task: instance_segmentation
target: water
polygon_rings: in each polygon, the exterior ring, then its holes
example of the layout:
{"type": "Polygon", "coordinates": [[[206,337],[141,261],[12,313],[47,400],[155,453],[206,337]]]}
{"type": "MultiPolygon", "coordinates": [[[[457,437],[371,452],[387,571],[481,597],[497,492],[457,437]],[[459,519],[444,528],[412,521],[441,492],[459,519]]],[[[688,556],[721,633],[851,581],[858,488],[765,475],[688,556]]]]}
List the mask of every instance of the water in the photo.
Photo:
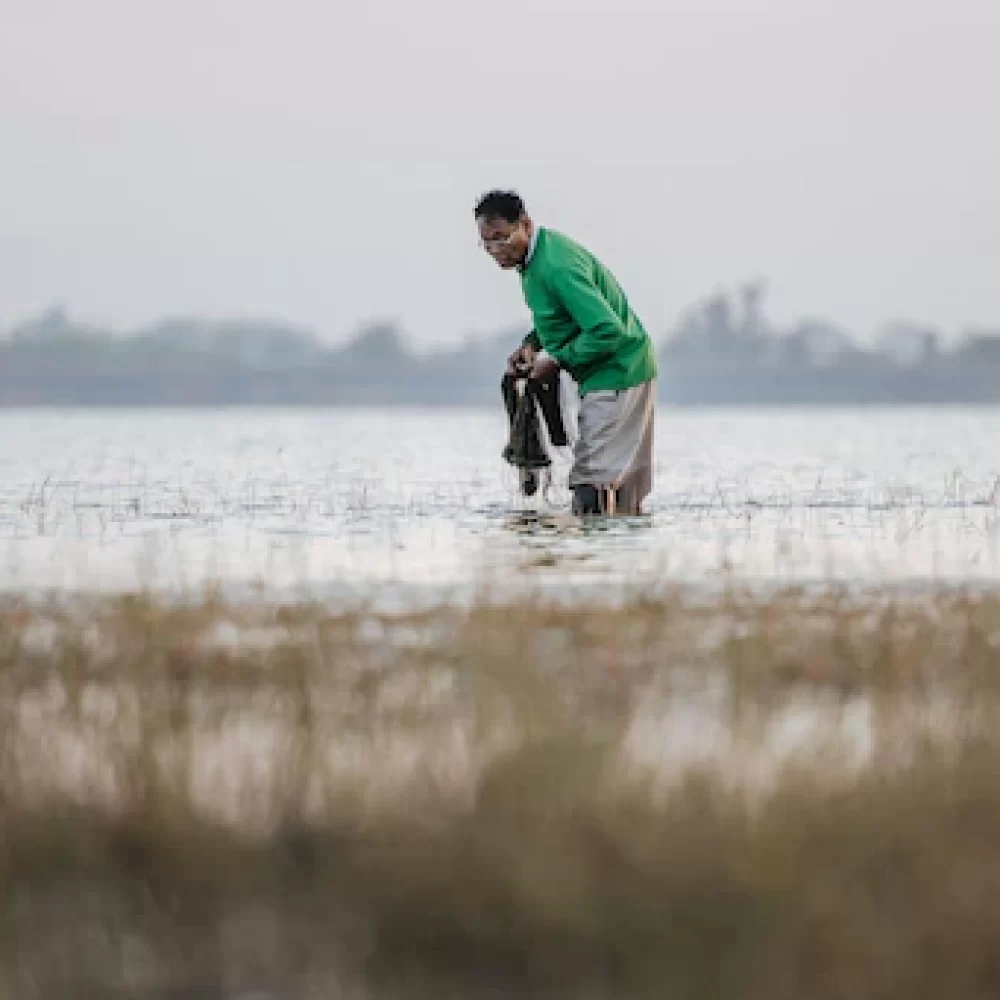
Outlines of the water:
{"type": "Polygon", "coordinates": [[[661,408],[656,429],[655,489],[642,518],[582,526],[558,508],[532,519],[500,457],[507,425],[499,403],[494,410],[17,410],[0,412],[0,589],[196,589],[208,582],[330,595],[469,593],[472,588],[549,586],[560,592],[588,586],[610,594],[629,587],[735,579],[755,583],[995,581],[1000,573],[1000,452],[1000,408],[686,411],[661,408]]]}

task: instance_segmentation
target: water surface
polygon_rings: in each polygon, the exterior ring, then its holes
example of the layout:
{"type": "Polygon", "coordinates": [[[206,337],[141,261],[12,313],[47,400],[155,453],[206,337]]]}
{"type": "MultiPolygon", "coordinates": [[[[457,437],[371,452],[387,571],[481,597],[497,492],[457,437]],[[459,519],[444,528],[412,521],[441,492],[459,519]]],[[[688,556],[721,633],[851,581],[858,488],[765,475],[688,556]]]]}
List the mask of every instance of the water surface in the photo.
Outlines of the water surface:
{"type": "Polygon", "coordinates": [[[828,581],[994,581],[1000,573],[998,506],[1000,408],[659,410],[655,445],[655,488],[642,518],[584,527],[567,515],[559,482],[540,521],[517,495],[514,477],[500,458],[507,425],[498,401],[496,409],[442,410],[399,409],[13,410],[0,412],[0,574],[4,589],[198,588],[208,581],[335,594],[387,588],[420,594],[490,585],[600,588],[731,579],[753,582],[828,581]]]}

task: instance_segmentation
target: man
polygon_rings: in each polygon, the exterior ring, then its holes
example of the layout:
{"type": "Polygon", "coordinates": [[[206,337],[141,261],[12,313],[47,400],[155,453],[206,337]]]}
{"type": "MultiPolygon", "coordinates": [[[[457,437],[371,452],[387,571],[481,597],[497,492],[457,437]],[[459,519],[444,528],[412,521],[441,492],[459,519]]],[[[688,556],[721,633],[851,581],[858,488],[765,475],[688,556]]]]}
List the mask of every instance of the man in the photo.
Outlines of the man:
{"type": "Polygon", "coordinates": [[[534,329],[508,360],[508,370],[530,366],[532,377],[545,381],[561,368],[577,383],[580,395],[577,439],[569,483],[573,493],[574,514],[640,514],[642,501],[651,491],[653,423],[657,368],[653,344],[612,273],[585,248],[555,230],[534,225],[521,198],[515,192],[491,191],[476,204],[475,215],[482,246],[503,270],[518,270],[526,303],[534,318],[534,329]]]}

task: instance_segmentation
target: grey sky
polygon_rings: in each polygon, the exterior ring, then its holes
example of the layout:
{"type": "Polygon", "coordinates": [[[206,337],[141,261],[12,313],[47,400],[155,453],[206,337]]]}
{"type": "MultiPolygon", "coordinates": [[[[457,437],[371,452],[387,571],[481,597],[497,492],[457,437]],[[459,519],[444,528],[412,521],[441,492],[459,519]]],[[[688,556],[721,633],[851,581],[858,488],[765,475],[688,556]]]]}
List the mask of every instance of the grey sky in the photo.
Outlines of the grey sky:
{"type": "Polygon", "coordinates": [[[396,318],[421,342],[453,340],[524,319],[516,278],[497,271],[477,246],[470,208],[481,189],[517,185],[537,218],[586,242],[616,272],[653,332],[659,334],[684,307],[719,284],[765,276],[777,319],[823,313],[864,335],[886,320],[905,315],[944,325],[1000,324],[1000,2],[993,0],[615,0],[508,0],[501,4],[468,0],[274,0],[0,0],[0,327],[60,300],[78,317],[126,328],[169,314],[281,317],[339,339],[370,317],[396,318]]]}

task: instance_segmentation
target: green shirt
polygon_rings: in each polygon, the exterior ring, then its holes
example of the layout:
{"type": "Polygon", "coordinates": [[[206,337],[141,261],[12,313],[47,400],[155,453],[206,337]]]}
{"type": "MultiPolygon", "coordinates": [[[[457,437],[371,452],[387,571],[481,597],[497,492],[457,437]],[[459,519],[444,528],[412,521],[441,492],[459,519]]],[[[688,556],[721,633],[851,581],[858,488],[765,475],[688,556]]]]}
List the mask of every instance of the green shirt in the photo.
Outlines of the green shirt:
{"type": "Polygon", "coordinates": [[[625,389],[653,379],[657,374],[655,352],[651,340],[615,278],[589,251],[555,230],[539,228],[533,252],[521,273],[522,292],[534,319],[534,329],[524,341],[544,350],[578,383],[581,394],[598,390],[625,389]]]}

